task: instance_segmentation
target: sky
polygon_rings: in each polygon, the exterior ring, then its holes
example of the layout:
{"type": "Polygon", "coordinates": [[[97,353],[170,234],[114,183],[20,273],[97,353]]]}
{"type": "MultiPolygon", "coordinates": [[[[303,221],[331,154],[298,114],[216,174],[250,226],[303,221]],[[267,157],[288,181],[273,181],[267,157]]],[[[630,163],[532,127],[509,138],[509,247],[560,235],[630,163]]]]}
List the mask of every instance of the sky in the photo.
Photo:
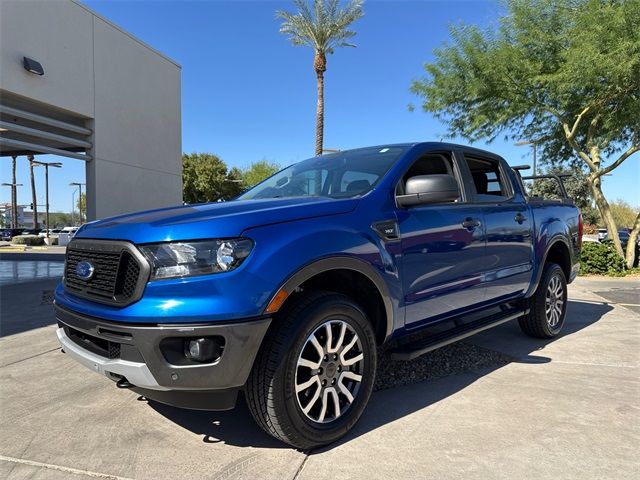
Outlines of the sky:
{"type": "MultiPolygon", "coordinates": [[[[218,155],[230,166],[246,167],[253,162],[265,159],[285,166],[313,155],[315,142],[316,81],[313,69],[313,51],[307,47],[293,47],[279,31],[279,22],[275,17],[276,10],[293,10],[292,2],[260,1],[145,1],[85,0],[87,6],[182,65],[182,148],[185,153],[210,152],[218,155]]],[[[354,24],[356,48],[342,48],[329,56],[325,82],[325,149],[340,149],[397,142],[441,140],[447,127],[420,109],[420,99],[409,91],[410,82],[424,75],[423,64],[433,59],[433,50],[449,39],[449,25],[461,23],[495,26],[502,11],[498,1],[370,1],[365,2],[365,16],[354,24]],[[413,112],[407,106],[411,104],[417,106],[413,112]]],[[[72,203],[72,181],[84,181],[84,165],[82,161],[42,155],[41,159],[63,161],[63,168],[50,170],[50,211],[70,211],[72,203]]],[[[640,155],[635,155],[603,180],[604,194],[611,200],[621,198],[636,206],[640,206],[640,155]]],[[[531,147],[515,147],[511,141],[496,140],[490,146],[480,141],[473,145],[502,155],[512,164],[531,163],[531,147]]],[[[19,204],[31,204],[27,159],[18,159],[19,204]]],[[[0,182],[10,182],[10,159],[3,157],[0,161],[0,182]]],[[[44,204],[44,170],[36,172],[38,203],[44,204]]],[[[4,187],[0,190],[0,203],[9,202],[11,189],[4,187]]]]}

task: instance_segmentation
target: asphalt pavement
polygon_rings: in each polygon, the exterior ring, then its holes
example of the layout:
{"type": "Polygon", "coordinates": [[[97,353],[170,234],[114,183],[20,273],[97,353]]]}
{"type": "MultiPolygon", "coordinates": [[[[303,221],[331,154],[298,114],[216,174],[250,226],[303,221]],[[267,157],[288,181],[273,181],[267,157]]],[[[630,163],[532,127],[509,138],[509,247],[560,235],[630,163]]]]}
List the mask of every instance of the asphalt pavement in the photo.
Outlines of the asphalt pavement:
{"type": "Polygon", "coordinates": [[[561,479],[640,479],[640,315],[633,311],[640,285],[638,279],[578,279],[570,288],[569,312],[563,335],[552,342],[526,338],[513,322],[470,338],[463,344],[444,348],[407,364],[385,364],[381,370],[383,377],[361,421],[347,438],[331,447],[309,452],[296,451],[270,438],[254,424],[243,402],[231,412],[200,412],[177,409],[150,402],[129,391],[117,390],[112,382],[89,371],[61,353],[57,343],[50,295],[61,273],[61,264],[16,265],[2,260],[0,272],[0,478],[21,479],[157,479],[172,478],[225,479],[396,479],[512,478],[561,479]]]}

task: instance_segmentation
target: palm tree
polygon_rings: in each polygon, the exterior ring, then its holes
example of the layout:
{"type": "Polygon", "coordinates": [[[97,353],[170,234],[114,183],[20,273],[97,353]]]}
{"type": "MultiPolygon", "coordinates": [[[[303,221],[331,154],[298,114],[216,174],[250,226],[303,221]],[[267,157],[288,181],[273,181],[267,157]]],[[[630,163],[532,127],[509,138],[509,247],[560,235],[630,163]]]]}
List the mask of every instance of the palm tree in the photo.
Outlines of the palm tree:
{"type": "MultiPolygon", "coordinates": [[[[39,228],[38,215],[37,203],[36,188],[34,174],[34,163],[33,165],[34,157],[32,154],[26,156],[29,162],[31,188],[32,198],[33,223],[34,230],[39,228]]],[[[47,228],[49,227],[47,224],[47,228]]]]}
{"type": "Polygon", "coordinates": [[[16,173],[17,159],[17,155],[11,155],[12,161],[12,186],[11,190],[12,218],[12,228],[18,228],[18,220],[17,197],[17,178],[16,173]]]}
{"type": "Polygon", "coordinates": [[[326,54],[332,54],[337,47],[356,47],[348,40],[356,35],[355,31],[348,30],[349,25],[364,15],[362,6],[365,0],[351,0],[344,9],[340,9],[340,0],[313,0],[313,7],[309,5],[306,0],[293,0],[298,11],[296,14],[278,10],[276,17],[284,19],[279,32],[289,36],[290,41],[297,46],[309,46],[315,50],[314,64],[317,80],[316,140],[316,155],[321,155],[323,151],[324,111],[324,75],[327,63],[326,54]]]}

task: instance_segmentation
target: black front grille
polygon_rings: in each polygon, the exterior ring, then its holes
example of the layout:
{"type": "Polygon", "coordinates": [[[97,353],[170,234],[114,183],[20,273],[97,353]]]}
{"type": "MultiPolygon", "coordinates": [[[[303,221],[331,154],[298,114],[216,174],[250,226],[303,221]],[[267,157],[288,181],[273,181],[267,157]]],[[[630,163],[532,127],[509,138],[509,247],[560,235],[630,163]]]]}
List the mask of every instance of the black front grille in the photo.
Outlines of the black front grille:
{"type": "Polygon", "coordinates": [[[140,266],[134,257],[129,252],[124,252],[121,261],[123,267],[124,275],[120,275],[121,283],[117,289],[121,293],[123,297],[128,298],[132,297],[136,289],[140,273],[140,266]]]}
{"type": "Polygon", "coordinates": [[[86,333],[65,325],[64,327],[67,335],[71,340],[79,346],[93,353],[105,358],[112,359],[116,359],[120,358],[120,353],[121,347],[119,343],[109,341],[86,333]]]}
{"type": "Polygon", "coordinates": [[[110,244],[108,242],[83,240],[71,244],[67,249],[65,271],[65,287],[72,293],[104,303],[124,305],[136,300],[136,295],[140,294],[140,284],[146,280],[142,278],[143,268],[138,259],[121,242],[110,244]],[[86,280],[79,277],[76,271],[78,264],[84,261],[89,262],[94,268],[93,275],[86,280]]]}

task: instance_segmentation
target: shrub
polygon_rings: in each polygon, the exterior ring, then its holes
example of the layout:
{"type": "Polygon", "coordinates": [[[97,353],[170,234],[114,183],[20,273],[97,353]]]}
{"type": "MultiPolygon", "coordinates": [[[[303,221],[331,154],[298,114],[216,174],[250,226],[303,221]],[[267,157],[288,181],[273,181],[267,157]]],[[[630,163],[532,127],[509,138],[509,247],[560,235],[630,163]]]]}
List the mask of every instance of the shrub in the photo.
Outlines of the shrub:
{"type": "Polygon", "coordinates": [[[581,273],[586,274],[597,274],[615,276],[624,276],[626,273],[624,261],[616,252],[612,244],[608,243],[585,242],[582,247],[582,251],[580,256],[581,264],[581,273]]]}
{"type": "Polygon", "coordinates": [[[12,238],[11,243],[20,245],[39,246],[44,245],[44,238],[36,235],[20,235],[12,238]]]}

